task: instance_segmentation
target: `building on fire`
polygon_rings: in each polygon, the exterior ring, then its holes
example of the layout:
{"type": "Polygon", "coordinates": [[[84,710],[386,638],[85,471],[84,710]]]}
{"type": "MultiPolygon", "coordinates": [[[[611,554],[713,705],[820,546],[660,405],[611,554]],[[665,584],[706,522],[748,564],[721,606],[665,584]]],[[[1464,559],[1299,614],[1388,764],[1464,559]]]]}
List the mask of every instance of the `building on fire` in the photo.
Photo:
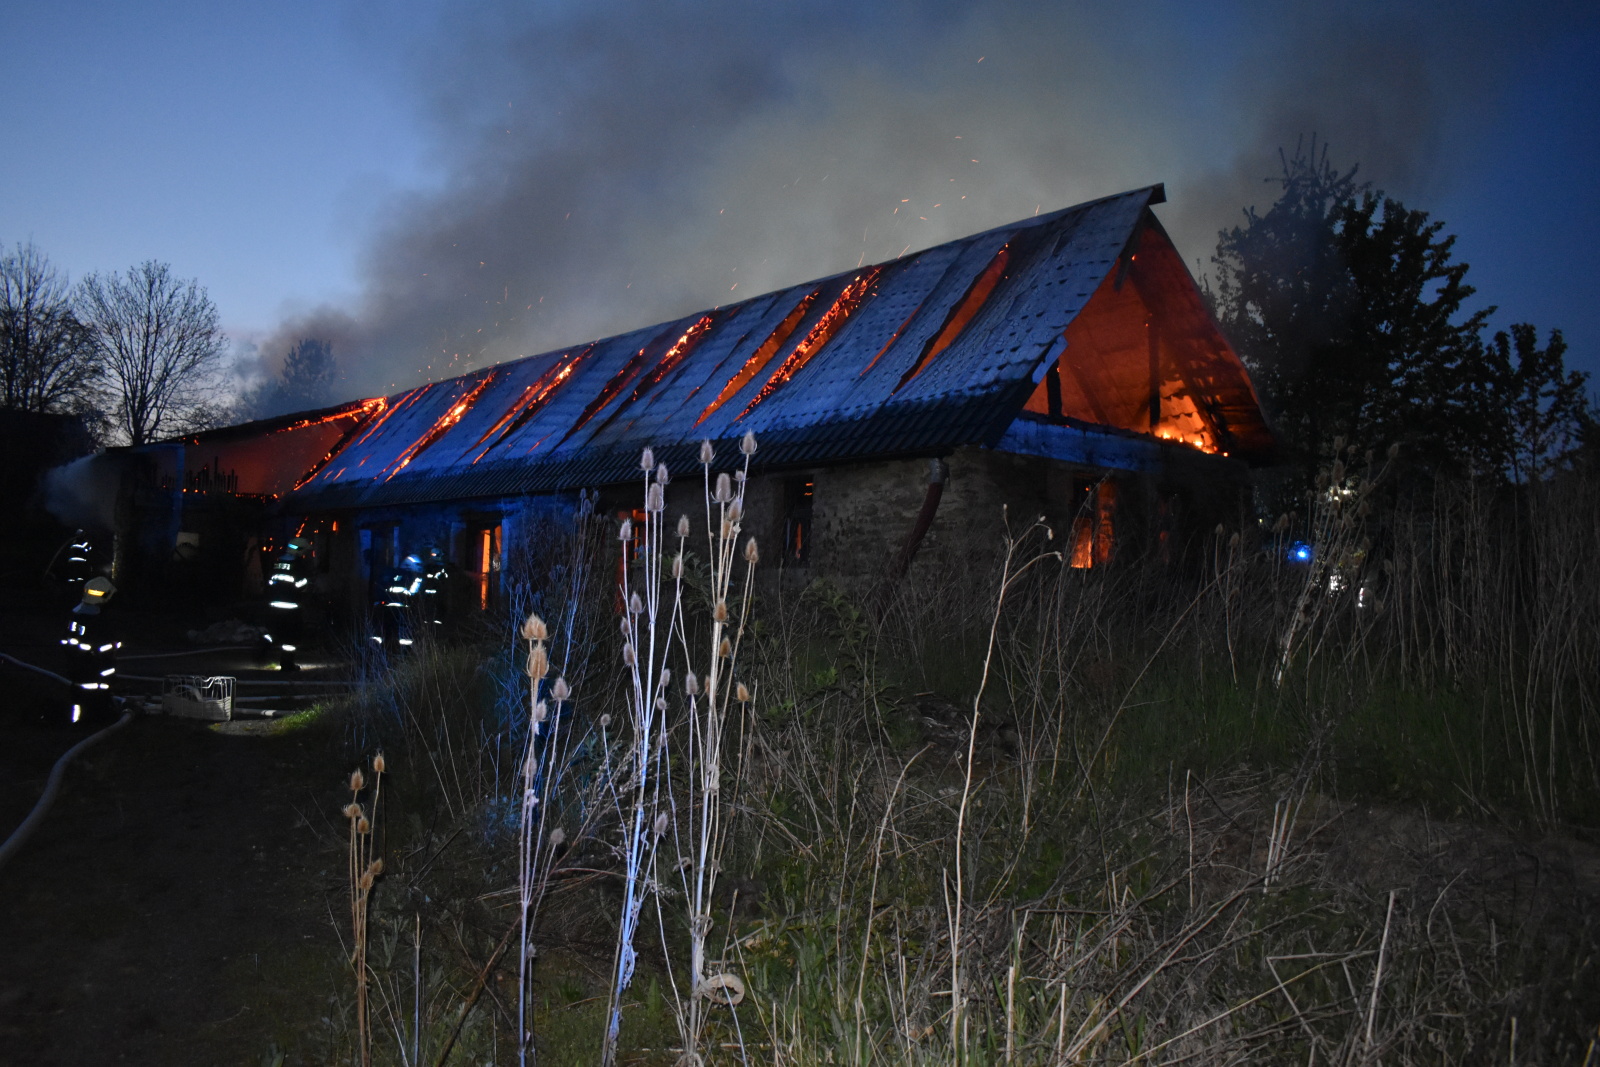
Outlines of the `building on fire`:
{"type": "Polygon", "coordinates": [[[117,565],[219,590],[257,582],[262,553],[297,533],[313,538],[319,583],[356,604],[401,554],[439,548],[485,604],[531,523],[573,514],[581,493],[597,490],[600,510],[621,515],[640,505],[639,454],[646,445],[677,474],[668,516],[700,493],[699,442],[716,444],[719,470],[733,467],[745,432],[757,435],[745,528],[763,542],[763,558],[799,578],[891,573],[993,552],[1002,535],[1002,504],[1013,518],[1045,515],[1063,535],[1073,566],[1090,567],[1176,545],[1247,506],[1248,466],[1268,460],[1275,444],[1247,374],[1151,208],[1165,200],[1159,184],[1046,214],[872,265],[649,327],[377,397],[125,451],[117,565]]]}

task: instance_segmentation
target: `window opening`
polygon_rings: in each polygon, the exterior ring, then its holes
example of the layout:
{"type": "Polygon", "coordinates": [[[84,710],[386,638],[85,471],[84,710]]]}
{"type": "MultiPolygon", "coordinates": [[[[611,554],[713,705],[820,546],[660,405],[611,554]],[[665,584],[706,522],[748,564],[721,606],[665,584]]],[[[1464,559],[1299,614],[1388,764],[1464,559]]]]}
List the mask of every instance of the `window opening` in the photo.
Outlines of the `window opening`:
{"type": "Polygon", "coordinates": [[[811,478],[796,478],[785,481],[784,561],[789,564],[802,565],[808,563],[812,537],[812,526],[814,483],[811,478]]]}

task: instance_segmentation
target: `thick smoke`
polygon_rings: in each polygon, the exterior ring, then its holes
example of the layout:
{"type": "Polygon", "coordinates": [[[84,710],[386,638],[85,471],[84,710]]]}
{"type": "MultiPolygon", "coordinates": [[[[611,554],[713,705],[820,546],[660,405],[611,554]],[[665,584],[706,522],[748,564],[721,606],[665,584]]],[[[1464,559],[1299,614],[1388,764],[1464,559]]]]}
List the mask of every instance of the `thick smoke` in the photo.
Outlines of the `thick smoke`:
{"type": "Polygon", "coordinates": [[[374,394],[685,314],[1141,184],[1166,181],[1170,202],[1160,213],[1190,262],[1205,268],[1219,228],[1270,202],[1278,150],[1313,132],[1333,147],[1335,162],[1361,161],[1363,174],[1402,198],[1437,188],[1441,133],[1487,99],[1494,57],[1537,31],[1504,5],[1430,2],[1399,5],[1245,4],[1226,16],[1197,16],[1193,5],[948,2],[662,3],[652,0],[530,5],[505,1],[451,9],[414,62],[447,183],[392,203],[366,257],[367,292],[356,307],[327,308],[285,323],[262,347],[269,359],[305,335],[332,341],[348,395],[374,394]]]}
{"type": "Polygon", "coordinates": [[[115,528],[115,510],[120,474],[120,470],[115,461],[102,454],[82,457],[47,471],[41,485],[41,499],[46,510],[66,526],[81,528],[94,533],[105,533],[115,528]]]}

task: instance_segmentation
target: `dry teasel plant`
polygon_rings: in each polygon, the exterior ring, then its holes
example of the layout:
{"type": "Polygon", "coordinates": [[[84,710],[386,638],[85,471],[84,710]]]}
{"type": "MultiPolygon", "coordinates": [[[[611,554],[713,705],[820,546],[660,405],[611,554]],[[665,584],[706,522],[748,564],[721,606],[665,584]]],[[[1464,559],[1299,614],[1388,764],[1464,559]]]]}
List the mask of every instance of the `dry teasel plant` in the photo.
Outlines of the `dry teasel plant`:
{"type": "Polygon", "coordinates": [[[356,977],[357,1027],[360,1059],[363,1067],[371,1067],[371,1023],[368,1000],[370,973],[367,954],[370,899],[373,888],[383,869],[383,860],[375,855],[374,822],[378,815],[382,780],[388,764],[381,751],[372,760],[374,779],[371,800],[372,809],[370,818],[360,802],[367,778],[359,767],[352,772],[347,783],[352,798],[340,811],[348,821],[349,837],[347,864],[353,947],[351,962],[356,977]]]}

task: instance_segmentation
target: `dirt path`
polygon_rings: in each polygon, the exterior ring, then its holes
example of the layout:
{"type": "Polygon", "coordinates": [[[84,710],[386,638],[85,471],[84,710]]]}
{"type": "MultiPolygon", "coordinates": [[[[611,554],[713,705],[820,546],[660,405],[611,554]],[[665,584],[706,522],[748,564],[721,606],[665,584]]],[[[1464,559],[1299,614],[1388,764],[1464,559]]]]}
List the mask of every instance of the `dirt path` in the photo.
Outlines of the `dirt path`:
{"type": "MultiPolygon", "coordinates": [[[[0,1067],[55,1064],[258,1064],[274,1044],[298,1063],[342,978],[328,902],[341,900],[343,871],[318,834],[327,832],[319,808],[337,800],[341,770],[328,738],[309,730],[274,736],[225,736],[198,724],[145,717],[79,758],[68,772],[61,797],[34,837],[0,873],[0,1067]]],[[[9,698],[0,709],[0,835],[21,821],[40,791],[51,764],[78,736],[36,720],[38,688],[9,671],[0,676],[9,698]]]]}

